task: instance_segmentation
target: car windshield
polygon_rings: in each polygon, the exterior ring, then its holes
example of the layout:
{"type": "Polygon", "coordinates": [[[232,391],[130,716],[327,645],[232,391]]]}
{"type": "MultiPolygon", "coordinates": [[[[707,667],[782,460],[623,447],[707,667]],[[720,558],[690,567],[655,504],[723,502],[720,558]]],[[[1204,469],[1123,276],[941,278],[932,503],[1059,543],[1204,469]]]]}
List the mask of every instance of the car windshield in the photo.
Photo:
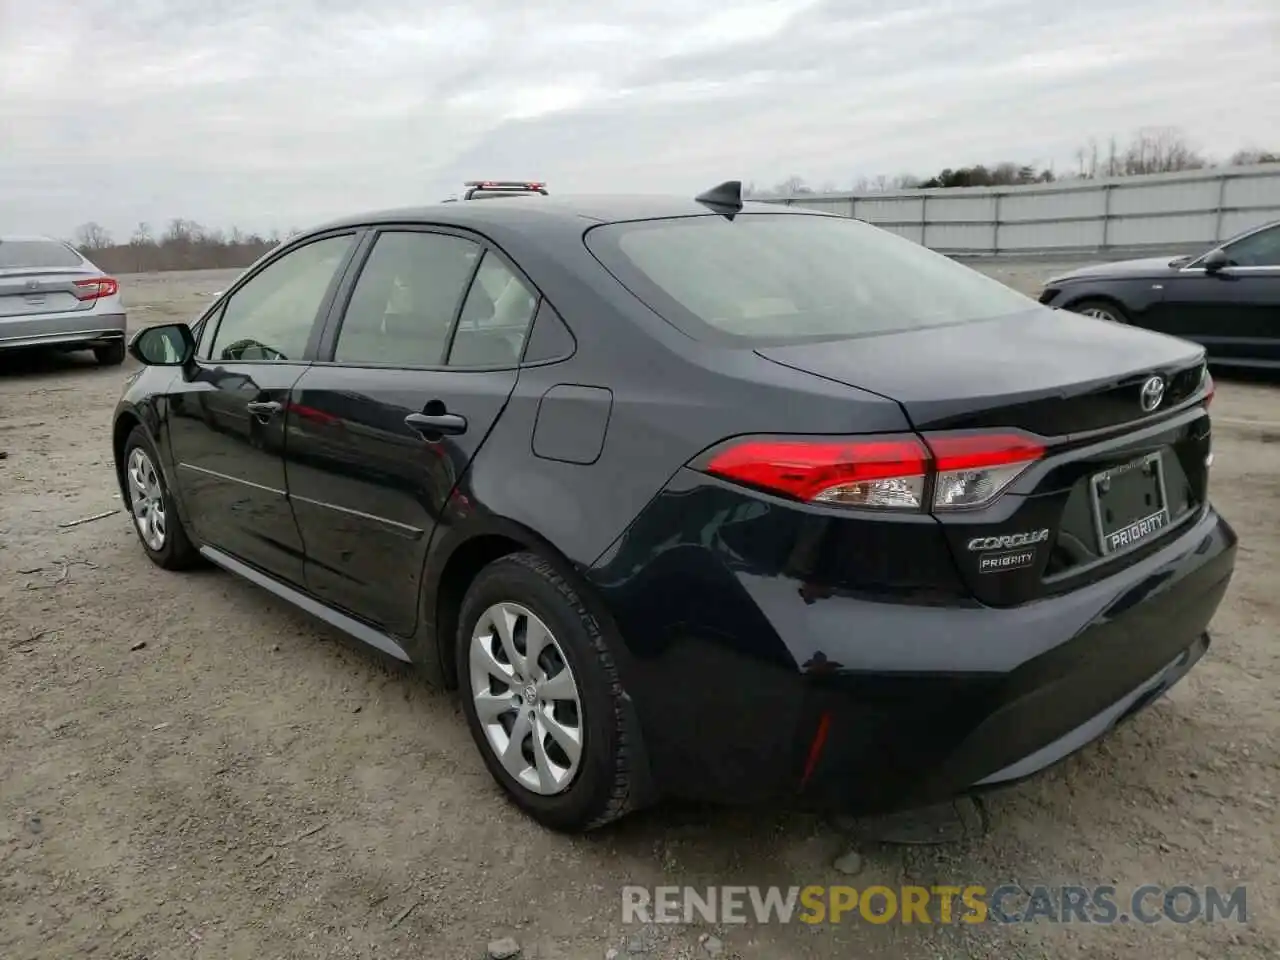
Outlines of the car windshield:
{"type": "Polygon", "coordinates": [[[84,262],[79,255],[65,245],[56,241],[35,239],[36,240],[0,240],[0,269],[5,269],[79,267],[84,262]]]}
{"type": "Polygon", "coordinates": [[[1034,301],[973,270],[909,240],[855,220],[820,215],[741,214],[731,220],[717,215],[603,225],[586,234],[589,248],[628,288],[675,326],[694,338],[781,342],[800,339],[863,336],[994,318],[1033,309],[1034,301]]]}

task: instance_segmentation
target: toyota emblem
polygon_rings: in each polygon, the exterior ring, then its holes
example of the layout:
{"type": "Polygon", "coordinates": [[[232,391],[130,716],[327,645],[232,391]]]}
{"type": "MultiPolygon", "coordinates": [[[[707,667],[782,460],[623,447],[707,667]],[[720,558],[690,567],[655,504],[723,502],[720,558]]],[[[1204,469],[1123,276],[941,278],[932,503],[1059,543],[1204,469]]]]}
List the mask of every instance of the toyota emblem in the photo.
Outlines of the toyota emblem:
{"type": "Polygon", "coordinates": [[[1140,391],[1140,404],[1143,411],[1149,413],[1155,411],[1160,405],[1163,399],[1165,388],[1164,380],[1158,376],[1153,376],[1145,381],[1140,391]]]}

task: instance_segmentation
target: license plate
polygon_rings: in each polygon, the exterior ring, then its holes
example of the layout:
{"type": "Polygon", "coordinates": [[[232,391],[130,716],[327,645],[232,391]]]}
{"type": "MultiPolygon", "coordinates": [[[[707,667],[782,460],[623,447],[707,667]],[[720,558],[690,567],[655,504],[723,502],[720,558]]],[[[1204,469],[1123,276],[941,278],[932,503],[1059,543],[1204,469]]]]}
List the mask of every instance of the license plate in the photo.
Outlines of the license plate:
{"type": "Polygon", "coordinates": [[[1124,465],[1096,474],[1091,478],[1090,485],[1096,527],[1101,555],[1106,556],[1127,551],[1157,536],[1171,525],[1163,473],[1161,454],[1156,452],[1124,465]]]}

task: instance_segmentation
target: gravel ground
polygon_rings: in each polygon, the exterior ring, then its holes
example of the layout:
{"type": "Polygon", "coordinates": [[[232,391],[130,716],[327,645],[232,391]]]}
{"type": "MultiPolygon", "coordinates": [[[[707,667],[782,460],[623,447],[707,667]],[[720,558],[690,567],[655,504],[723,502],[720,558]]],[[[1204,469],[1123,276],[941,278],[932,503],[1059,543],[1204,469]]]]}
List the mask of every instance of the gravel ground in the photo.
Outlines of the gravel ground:
{"type": "MultiPolygon", "coordinates": [[[[124,514],[64,529],[59,524],[121,507],[112,475],[107,423],[123,374],[79,358],[0,358],[0,645],[0,958],[189,958],[485,957],[490,941],[512,936],[528,958],[683,957],[801,958],[1272,957],[1280,954],[1278,793],[1277,628],[1280,624],[1280,394],[1270,381],[1219,381],[1214,498],[1243,536],[1238,573],[1216,620],[1212,651],[1183,684],[1114,735],[1039,778],[987,798],[987,829],[947,846],[861,846],[862,872],[845,877],[833,863],[852,841],[831,823],[804,815],[663,806],[587,838],[564,838],[536,828],[503,801],[473,748],[454,700],[249,585],[217,571],[169,574],[147,563],[124,514]],[[1124,925],[900,925],[634,926],[621,922],[622,884],[829,884],[983,883],[1248,885],[1248,923],[1124,925]]],[[[126,277],[132,325],[189,317],[234,274],[207,272],[126,277]]],[[[982,266],[1005,281],[1031,291],[1055,264],[982,266]]]]}

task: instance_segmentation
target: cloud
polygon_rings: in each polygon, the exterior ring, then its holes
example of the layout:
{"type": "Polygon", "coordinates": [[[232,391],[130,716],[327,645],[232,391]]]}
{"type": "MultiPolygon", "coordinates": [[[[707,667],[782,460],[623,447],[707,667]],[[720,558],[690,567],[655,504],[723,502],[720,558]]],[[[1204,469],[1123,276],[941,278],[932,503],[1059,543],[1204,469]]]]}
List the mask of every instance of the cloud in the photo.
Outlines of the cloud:
{"type": "Polygon", "coordinates": [[[288,229],[354,210],[430,202],[456,192],[464,179],[493,176],[546,178],[554,192],[694,190],[731,176],[768,184],[794,174],[847,186],[857,178],[1008,159],[1068,166],[1078,145],[1152,125],[1179,125],[1203,150],[1222,155],[1247,144],[1280,149],[1280,114],[1255,107],[1280,101],[1280,74],[1274,68],[1280,21],[1276,0],[1207,5],[1200,0],[1085,0],[1056,6],[1021,0],[825,0],[548,0],[522,7],[506,1],[362,0],[222,0],[44,0],[39,4],[0,0],[0,205],[6,230],[68,234],[91,218],[124,235],[140,220],[159,225],[178,215],[212,225],[288,229]]]}

